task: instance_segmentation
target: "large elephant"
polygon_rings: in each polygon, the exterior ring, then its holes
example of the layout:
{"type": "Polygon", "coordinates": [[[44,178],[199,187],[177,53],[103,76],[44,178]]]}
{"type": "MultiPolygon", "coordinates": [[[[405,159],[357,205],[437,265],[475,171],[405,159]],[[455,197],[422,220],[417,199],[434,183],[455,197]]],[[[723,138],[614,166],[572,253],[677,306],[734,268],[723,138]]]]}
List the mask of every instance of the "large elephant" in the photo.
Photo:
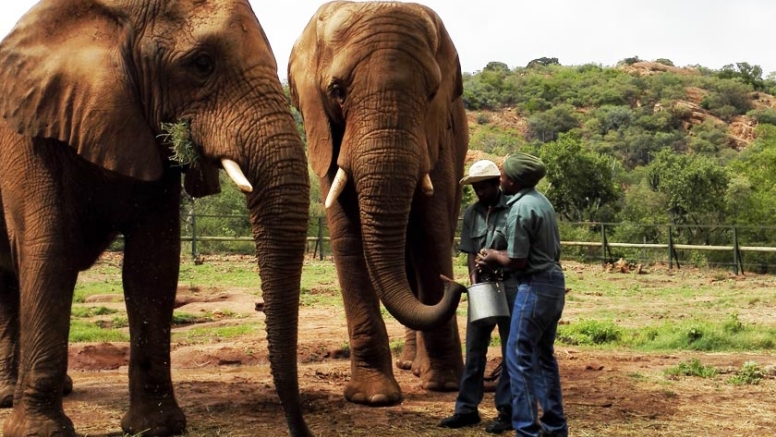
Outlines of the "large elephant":
{"type": "Polygon", "coordinates": [[[296,358],[299,287],[307,227],[309,186],[305,153],[281,85],[273,53],[248,0],[43,0],[29,11],[0,45],[0,204],[0,397],[15,408],[3,426],[3,436],[75,436],[73,423],[63,412],[62,391],[66,376],[70,307],[78,272],[88,268],[119,233],[124,237],[123,286],[130,328],[129,409],[120,423],[125,433],[159,437],[184,432],[187,421],[174,396],[170,365],[170,325],[179,270],[181,171],[185,172],[184,186],[191,195],[200,196],[218,192],[218,170],[223,166],[245,191],[254,234],[265,307],[269,354],[275,384],[293,436],[311,436],[301,414],[296,358]],[[164,137],[163,123],[184,122],[197,158],[187,169],[174,165],[164,137]]]}
{"type": "Polygon", "coordinates": [[[462,100],[462,79],[456,50],[438,15],[427,7],[410,3],[388,2],[331,2],[320,7],[296,42],[289,60],[289,82],[293,103],[302,114],[307,137],[308,155],[313,169],[321,181],[333,251],[346,311],[351,349],[351,380],[345,388],[345,397],[352,402],[374,405],[394,404],[401,399],[401,392],[392,372],[392,358],[385,326],[380,314],[380,301],[401,324],[419,331],[416,349],[406,348],[403,361],[408,361],[426,389],[437,390],[456,390],[462,370],[461,346],[454,314],[461,295],[444,285],[439,275],[452,276],[452,248],[461,195],[457,182],[461,178],[468,144],[468,130],[462,100]]]}

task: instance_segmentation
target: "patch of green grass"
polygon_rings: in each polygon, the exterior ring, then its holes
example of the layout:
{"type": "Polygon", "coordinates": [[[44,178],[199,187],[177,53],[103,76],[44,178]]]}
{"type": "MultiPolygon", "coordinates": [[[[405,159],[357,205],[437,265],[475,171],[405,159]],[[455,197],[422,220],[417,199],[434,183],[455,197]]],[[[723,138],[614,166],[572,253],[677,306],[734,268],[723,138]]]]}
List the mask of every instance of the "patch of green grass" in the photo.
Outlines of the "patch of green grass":
{"type": "Polygon", "coordinates": [[[69,338],[70,342],[76,343],[83,342],[125,342],[130,340],[128,334],[114,327],[108,328],[101,328],[98,324],[76,320],[71,321],[69,338]]]}
{"type": "Polygon", "coordinates": [[[716,367],[703,365],[696,357],[687,362],[680,362],[677,366],[671,367],[665,370],[665,374],[672,377],[685,376],[691,376],[703,378],[711,378],[717,375],[717,371],[716,367]]]}
{"type": "Polygon", "coordinates": [[[389,346],[391,351],[395,355],[401,354],[403,350],[405,344],[405,340],[403,339],[392,339],[394,340],[390,340],[389,346]]]}
{"type": "Polygon", "coordinates": [[[623,334],[623,330],[610,320],[583,320],[577,323],[559,326],[558,337],[560,341],[567,344],[580,345],[601,345],[611,343],[617,343],[623,334]]]}
{"type": "Polygon", "coordinates": [[[265,327],[263,322],[248,322],[243,324],[234,326],[212,327],[195,328],[181,332],[172,333],[173,341],[179,341],[184,340],[195,343],[201,343],[212,342],[245,336],[254,336],[259,334],[265,327]]]}
{"type": "Polygon", "coordinates": [[[620,326],[609,319],[586,319],[559,326],[557,340],[560,344],[581,345],[612,348],[617,347],[631,348],[645,351],[690,350],[711,352],[718,351],[736,351],[771,350],[776,347],[776,327],[765,325],[744,325],[735,313],[727,317],[714,320],[692,320],[672,321],[632,328],[620,326]]]}
{"type": "Polygon", "coordinates": [[[179,282],[193,286],[201,286],[206,284],[210,286],[216,286],[222,288],[241,288],[251,293],[260,295],[260,278],[258,274],[258,266],[252,263],[228,262],[205,262],[198,265],[190,260],[184,260],[180,267],[179,282]]]}
{"type": "Polygon", "coordinates": [[[74,306],[71,311],[71,317],[78,318],[87,318],[97,316],[114,314],[120,312],[117,310],[108,308],[103,306],[95,307],[74,306]]]}
{"type": "Polygon", "coordinates": [[[751,360],[743,363],[742,367],[738,370],[736,374],[727,381],[730,383],[736,385],[758,385],[765,376],[765,372],[761,366],[751,360]]]}
{"type": "Polygon", "coordinates": [[[116,296],[116,301],[120,302],[123,301],[123,287],[121,279],[121,273],[117,272],[117,279],[112,279],[108,280],[87,282],[79,280],[75,288],[73,301],[77,303],[84,303],[88,296],[96,295],[115,294],[116,296]]]}
{"type": "Polygon", "coordinates": [[[174,312],[172,320],[172,325],[187,325],[195,323],[200,323],[204,322],[213,321],[214,319],[211,314],[200,315],[196,315],[188,313],[182,312],[174,312]]]}

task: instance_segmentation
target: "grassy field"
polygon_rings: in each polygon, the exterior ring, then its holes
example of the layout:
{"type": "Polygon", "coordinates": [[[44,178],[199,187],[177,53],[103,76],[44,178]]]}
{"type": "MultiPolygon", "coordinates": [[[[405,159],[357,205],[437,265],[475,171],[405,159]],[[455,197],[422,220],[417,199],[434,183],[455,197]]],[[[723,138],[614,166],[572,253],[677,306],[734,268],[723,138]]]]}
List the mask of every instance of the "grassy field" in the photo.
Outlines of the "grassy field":
{"type": "MultiPolygon", "coordinates": [[[[661,265],[648,268],[641,274],[609,271],[599,266],[570,262],[565,264],[568,293],[565,313],[559,330],[559,344],[607,349],[630,349],[642,351],[696,350],[701,351],[770,351],[776,347],[776,277],[762,275],[735,276],[725,270],[671,269],[661,265]]],[[[100,300],[118,303],[122,302],[120,257],[109,256],[80,276],[76,289],[71,341],[117,341],[126,327],[126,316],[121,305],[95,307],[82,305],[92,295],[102,295],[100,300]],[[97,318],[111,322],[89,323],[97,318]]],[[[187,257],[182,258],[179,289],[198,288],[205,284],[216,289],[228,289],[261,296],[256,266],[250,256],[214,257],[198,265],[187,257]]],[[[336,270],[330,259],[319,260],[310,258],[306,261],[301,282],[301,306],[341,306],[336,270]]],[[[176,324],[193,323],[213,316],[176,313],[176,324]]],[[[467,281],[464,263],[456,259],[455,274],[457,281],[467,281]]],[[[464,302],[458,310],[459,316],[467,314],[464,302]]],[[[240,330],[229,329],[236,336],[240,330]]],[[[383,310],[383,317],[390,318],[389,314],[383,310]]]]}

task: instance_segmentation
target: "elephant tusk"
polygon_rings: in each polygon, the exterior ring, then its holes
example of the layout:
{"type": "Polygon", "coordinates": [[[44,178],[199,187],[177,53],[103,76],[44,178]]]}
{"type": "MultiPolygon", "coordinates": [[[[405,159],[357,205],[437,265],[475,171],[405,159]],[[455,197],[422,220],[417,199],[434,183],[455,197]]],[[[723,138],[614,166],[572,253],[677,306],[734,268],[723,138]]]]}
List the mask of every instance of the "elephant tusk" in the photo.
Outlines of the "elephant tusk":
{"type": "Polygon", "coordinates": [[[328,209],[338,198],[344,190],[345,186],[347,185],[348,179],[347,175],[343,169],[339,168],[332,183],[331,188],[326,198],[324,206],[328,209]]]}
{"type": "Polygon", "coordinates": [[[428,173],[423,177],[421,184],[422,191],[423,191],[425,195],[431,197],[434,193],[434,189],[433,184],[430,177],[428,173]]]}
{"type": "Polygon", "coordinates": [[[242,192],[249,193],[254,189],[243,173],[239,165],[234,161],[227,159],[222,159],[221,162],[224,169],[232,180],[239,188],[242,192]]]}

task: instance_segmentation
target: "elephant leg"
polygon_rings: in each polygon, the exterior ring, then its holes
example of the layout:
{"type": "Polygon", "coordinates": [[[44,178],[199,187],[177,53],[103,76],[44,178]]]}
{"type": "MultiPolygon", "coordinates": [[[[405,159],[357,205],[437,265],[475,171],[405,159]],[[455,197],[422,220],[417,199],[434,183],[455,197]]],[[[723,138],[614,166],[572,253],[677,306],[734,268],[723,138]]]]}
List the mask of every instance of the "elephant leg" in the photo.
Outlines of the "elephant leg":
{"type": "Polygon", "coordinates": [[[71,259],[67,252],[50,247],[41,247],[36,251],[25,252],[21,258],[35,264],[35,268],[22,264],[19,270],[19,321],[22,328],[19,339],[19,354],[18,377],[13,403],[14,408],[3,427],[3,435],[7,437],[40,436],[74,437],[75,433],[72,421],[65,415],[62,405],[63,386],[66,378],[69,326],[72,297],[78,273],[76,269],[61,265],[61,260],[71,259]]]}
{"type": "Polygon", "coordinates": [[[409,328],[405,328],[405,340],[401,356],[396,362],[396,366],[400,369],[405,370],[410,370],[414,361],[416,356],[417,340],[417,332],[409,328]]]}
{"type": "Polygon", "coordinates": [[[130,397],[129,410],[121,421],[122,429],[128,434],[134,435],[140,433],[146,436],[166,436],[184,433],[187,421],[174,396],[171,377],[170,358],[171,323],[179,269],[180,254],[179,223],[177,215],[162,211],[162,217],[151,217],[143,226],[135,228],[125,234],[125,248],[123,270],[123,281],[130,331],[129,393],[130,397]]]}
{"type": "MultiPolygon", "coordinates": [[[[460,340],[456,319],[454,316],[450,321],[441,327],[431,331],[418,331],[415,359],[412,364],[412,372],[421,378],[421,384],[423,388],[436,391],[457,391],[463,369],[463,363],[460,340]]],[[[442,235],[435,239],[432,232],[419,233],[418,229],[431,229],[420,226],[410,226],[408,243],[410,262],[416,273],[420,300],[426,303],[436,303],[443,293],[443,283],[439,277],[440,273],[452,278],[452,246],[442,235]]]]}
{"type": "Polygon", "coordinates": [[[13,398],[17,379],[19,328],[19,287],[18,282],[14,274],[8,271],[0,270],[0,408],[10,408],[13,404],[13,398]]]}
{"type": "Polygon", "coordinates": [[[351,402],[376,406],[397,404],[402,398],[401,390],[393,375],[392,358],[386,329],[381,314],[379,301],[373,287],[364,261],[362,244],[358,227],[358,220],[349,218],[339,205],[334,205],[327,211],[331,237],[333,255],[337,269],[347,318],[351,355],[351,379],[345,389],[345,398],[351,402]]]}

